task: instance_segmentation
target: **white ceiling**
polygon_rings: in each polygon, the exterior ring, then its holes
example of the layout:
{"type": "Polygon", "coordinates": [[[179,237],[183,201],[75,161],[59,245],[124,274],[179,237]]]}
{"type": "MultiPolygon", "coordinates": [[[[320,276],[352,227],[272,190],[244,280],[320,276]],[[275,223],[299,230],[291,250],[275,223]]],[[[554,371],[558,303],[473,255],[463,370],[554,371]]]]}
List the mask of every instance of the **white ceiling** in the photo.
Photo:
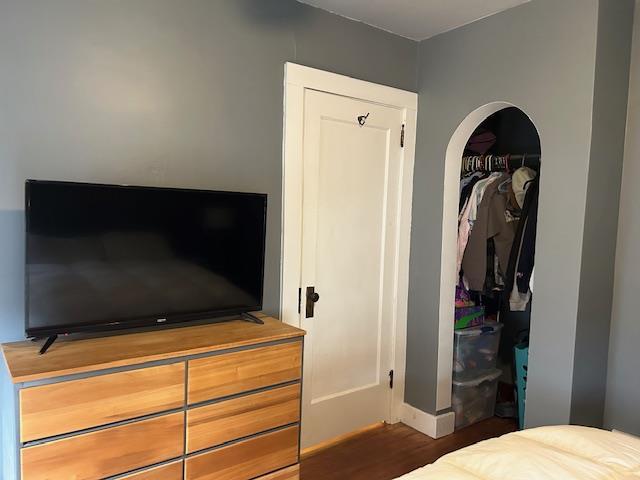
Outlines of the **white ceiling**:
{"type": "Polygon", "coordinates": [[[298,0],[300,1],[345,17],[359,21],[414,40],[422,40],[453,29],[516,6],[526,3],[531,0],[298,0]]]}

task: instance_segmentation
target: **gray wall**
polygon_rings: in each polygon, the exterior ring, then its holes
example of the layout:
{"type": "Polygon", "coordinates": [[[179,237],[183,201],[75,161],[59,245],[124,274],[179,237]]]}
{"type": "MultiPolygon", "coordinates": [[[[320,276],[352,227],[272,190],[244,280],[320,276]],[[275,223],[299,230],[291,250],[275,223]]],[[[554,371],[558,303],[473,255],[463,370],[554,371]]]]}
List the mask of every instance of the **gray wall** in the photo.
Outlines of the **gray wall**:
{"type": "Polygon", "coordinates": [[[290,0],[116,0],[102,1],[68,0],[0,0],[0,342],[23,339],[23,182],[27,178],[104,182],[265,192],[269,194],[267,253],[265,284],[265,311],[277,313],[279,302],[282,112],[284,62],[291,61],[413,91],[416,87],[417,43],[381,31],[290,0]]]}
{"type": "Polygon", "coordinates": [[[598,37],[594,93],[593,122],[580,281],[580,290],[576,333],[572,392],[571,423],[602,427],[605,399],[610,326],[621,176],[624,151],[629,83],[629,70],[633,21],[634,0],[603,0],[599,4],[598,37]]]}
{"type": "Polygon", "coordinates": [[[265,310],[277,313],[279,297],[283,69],[287,60],[409,90],[416,90],[416,43],[290,0],[269,1],[257,0],[112,0],[108,1],[64,0],[0,0],[0,269],[0,342],[23,338],[23,183],[26,178],[69,180],[267,192],[269,196],[265,310]]]}
{"type": "MultiPolygon", "coordinates": [[[[527,419],[528,426],[569,422],[571,417],[573,372],[580,285],[590,279],[580,277],[584,234],[590,240],[591,230],[585,231],[585,212],[588,188],[594,106],[598,12],[598,0],[535,0],[530,3],[422,42],[419,48],[419,124],[414,194],[409,313],[407,402],[418,408],[434,414],[438,339],[438,319],[443,181],[445,151],[453,132],[469,113],[494,100],[511,102],[526,112],[539,130],[542,149],[542,169],[538,229],[535,297],[533,301],[527,419]]],[[[599,78],[599,89],[610,80],[599,78]]],[[[607,118],[604,109],[595,114],[607,118]]]]}
{"type": "Polygon", "coordinates": [[[638,296],[640,289],[640,248],[640,208],[640,190],[638,186],[640,177],[640,0],[636,6],[632,68],[630,85],[627,133],[620,206],[615,276],[614,303],[612,311],[612,324],[610,340],[607,390],[605,416],[605,426],[640,435],[640,415],[637,410],[640,403],[640,377],[638,370],[640,363],[640,328],[638,296]]]}

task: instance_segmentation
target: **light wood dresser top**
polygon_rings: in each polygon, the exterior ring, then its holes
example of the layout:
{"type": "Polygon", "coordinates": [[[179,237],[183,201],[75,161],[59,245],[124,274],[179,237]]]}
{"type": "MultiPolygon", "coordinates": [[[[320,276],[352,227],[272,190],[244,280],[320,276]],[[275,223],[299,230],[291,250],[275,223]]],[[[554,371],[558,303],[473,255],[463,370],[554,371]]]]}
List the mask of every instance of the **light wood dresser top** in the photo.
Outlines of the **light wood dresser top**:
{"type": "Polygon", "coordinates": [[[239,320],[203,325],[187,326],[143,332],[93,338],[70,340],[62,337],[43,355],[39,355],[40,342],[24,341],[2,344],[2,349],[9,372],[13,382],[18,383],[126,366],[167,359],[231,349],[256,344],[289,339],[304,336],[304,331],[283,323],[275,318],[259,315],[265,323],[262,325],[239,320]]]}

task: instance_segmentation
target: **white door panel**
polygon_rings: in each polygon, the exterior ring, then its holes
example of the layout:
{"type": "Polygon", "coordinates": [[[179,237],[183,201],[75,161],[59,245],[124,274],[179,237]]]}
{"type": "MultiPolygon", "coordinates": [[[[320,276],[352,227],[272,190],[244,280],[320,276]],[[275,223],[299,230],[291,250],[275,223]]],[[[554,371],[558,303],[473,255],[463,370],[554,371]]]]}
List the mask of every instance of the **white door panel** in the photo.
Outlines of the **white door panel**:
{"type": "Polygon", "coordinates": [[[309,446],[388,418],[390,406],[389,371],[392,363],[393,319],[397,271],[397,222],[400,204],[400,176],[402,169],[400,134],[403,118],[401,110],[368,102],[315,91],[307,91],[305,98],[303,161],[302,280],[303,296],[307,286],[314,286],[321,299],[315,304],[314,318],[305,318],[304,298],[301,310],[301,324],[308,332],[305,351],[305,377],[303,397],[303,446],[309,446]],[[364,126],[359,125],[357,117],[369,113],[364,126]]]}

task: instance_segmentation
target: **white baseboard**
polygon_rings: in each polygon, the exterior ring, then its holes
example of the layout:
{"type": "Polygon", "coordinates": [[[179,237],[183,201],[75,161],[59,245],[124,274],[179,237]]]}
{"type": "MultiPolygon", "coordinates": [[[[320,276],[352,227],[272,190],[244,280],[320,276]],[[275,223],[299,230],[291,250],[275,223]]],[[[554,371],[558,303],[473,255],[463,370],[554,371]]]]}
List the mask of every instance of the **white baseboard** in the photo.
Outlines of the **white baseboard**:
{"type": "Polygon", "coordinates": [[[451,412],[436,416],[425,412],[405,403],[404,402],[402,410],[402,422],[428,436],[435,439],[446,436],[454,432],[455,426],[455,414],[451,412]]]}

